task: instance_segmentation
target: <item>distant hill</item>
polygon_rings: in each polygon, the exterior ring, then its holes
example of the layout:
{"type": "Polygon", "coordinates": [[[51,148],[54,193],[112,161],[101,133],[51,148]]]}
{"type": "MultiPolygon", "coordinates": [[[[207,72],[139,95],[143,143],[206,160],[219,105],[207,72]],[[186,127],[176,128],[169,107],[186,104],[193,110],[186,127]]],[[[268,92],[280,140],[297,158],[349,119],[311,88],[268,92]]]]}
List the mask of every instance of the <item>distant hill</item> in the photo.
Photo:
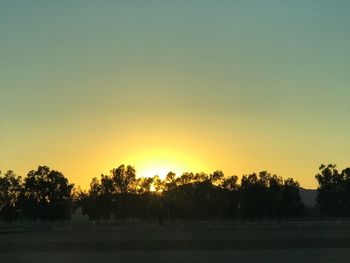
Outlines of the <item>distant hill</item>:
{"type": "Polygon", "coordinates": [[[313,207],[317,204],[316,203],[317,190],[313,189],[305,189],[301,187],[300,188],[300,195],[303,203],[308,207],[313,207]]]}

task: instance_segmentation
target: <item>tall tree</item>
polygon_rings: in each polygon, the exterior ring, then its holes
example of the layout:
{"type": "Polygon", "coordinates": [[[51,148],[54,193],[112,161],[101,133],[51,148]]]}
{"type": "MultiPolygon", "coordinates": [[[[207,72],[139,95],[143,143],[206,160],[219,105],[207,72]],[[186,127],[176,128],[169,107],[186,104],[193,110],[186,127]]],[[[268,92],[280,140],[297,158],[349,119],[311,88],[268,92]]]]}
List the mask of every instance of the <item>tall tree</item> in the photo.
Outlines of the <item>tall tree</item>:
{"type": "Polygon", "coordinates": [[[136,173],[135,168],[129,165],[125,167],[124,163],[117,168],[111,170],[111,178],[113,182],[114,190],[114,207],[113,212],[116,218],[121,218],[124,222],[127,216],[133,216],[132,206],[134,206],[136,200],[133,196],[137,194],[137,187],[138,189],[137,182],[136,173]]]}
{"type": "Polygon", "coordinates": [[[319,185],[317,191],[317,201],[321,211],[322,215],[335,216],[341,216],[343,209],[343,186],[342,188],[343,182],[343,174],[339,173],[334,164],[326,165],[321,165],[319,168],[320,172],[315,177],[317,180],[319,185]]]}
{"type": "Polygon", "coordinates": [[[70,218],[72,201],[71,192],[74,184],[69,184],[68,180],[61,172],[53,170],[46,166],[39,166],[37,170],[30,171],[24,181],[24,185],[20,196],[21,208],[27,218],[34,220],[38,219],[44,221],[48,221],[65,220],[70,218]]]}
{"type": "Polygon", "coordinates": [[[0,171],[0,218],[5,221],[10,222],[17,220],[20,216],[20,210],[18,206],[18,202],[20,193],[22,188],[22,181],[21,177],[16,175],[12,170],[8,170],[2,177],[0,171]]]}
{"type": "Polygon", "coordinates": [[[280,177],[276,175],[272,175],[264,171],[264,175],[267,180],[267,184],[268,186],[266,200],[265,204],[267,211],[267,215],[272,218],[279,218],[281,215],[281,205],[282,199],[283,183],[283,179],[280,177]]]}
{"type": "Polygon", "coordinates": [[[258,175],[255,173],[248,175],[244,175],[241,180],[240,195],[240,212],[243,217],[251,219],[256,218],[263,218],[266,212],[266,197],[268,187],[265,172],[262,172],[258,175]]]}
{"type": "Polygon", "coordinates": [[[103,214],[101,209],[100,208],[100,197],[102,192],[102,188],[100,183],[98,179],[95,177],[91,179],[90,188],[88,192],[81,191],[79,194],[78,201],[82,209],[83,214],[88,216],[90,220],[96,221],[98,223],[103,218],[103,214]]]}
{"type": "Polygon", "coordinates": [[[217,185],[221,183],[221,182],[224,178],[224,174],[221,170],[217,170],[215,171],[211,174],[210,174],[209,178],[212,184],[213,184],[217,185]]]}
{"type": "Polygon", "coordinates": [[[293,180],[292,178],[289,178],[284,181],[284,183],[282,191],[281,206],[282,216],[285,217],[297,217],[303,215],[305,209],[305,205],[302,203],[300,195],[300,186],[298,182],[293,180]]]}
{"type": "Polygon", "coordinates": [[[343,201],[343,205],[344,213],[342,213],[346,216],[350,216],[350,168],[347,168],[342,171],[343,186],[342,189],[343,201]]]}
{"type": "Polygon", "coordinates": [[[129,165],[126,168],[125,164],[121,165],[117,168],[111,170],[111,176],[113,183],[115,192],[118,194],[121,194],[136,193],[137,189],[137,184],[136,173],[135,168],[129,165]]]}
{"type": "Polygon", "coordinates": [[[220,186],[222,190],[222,194],[221,195],[223,200],[222,200],[224,208],[223,214],[224,216],[232,219],[233,218],[237,217],[239,212],[239,192],[238,177],[236,176],[230,176],[232,177],[224,178],[220,186]]]}

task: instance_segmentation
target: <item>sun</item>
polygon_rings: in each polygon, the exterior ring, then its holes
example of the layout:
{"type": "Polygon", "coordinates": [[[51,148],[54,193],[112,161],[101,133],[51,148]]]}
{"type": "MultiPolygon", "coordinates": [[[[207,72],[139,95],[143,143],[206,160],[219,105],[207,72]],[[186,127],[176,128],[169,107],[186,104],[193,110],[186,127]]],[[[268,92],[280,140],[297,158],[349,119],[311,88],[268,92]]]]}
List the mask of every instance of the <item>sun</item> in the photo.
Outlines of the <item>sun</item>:
{"type": "Polygon", "coordinates": [[[198,168],[202,168],[202,167],[199,161],[187,154],[180,152],[168,150],[160,149],[162,150],[153,150],[141,152],[133,155],[130,161],[135,167],[137,172],[137,176],[142,177],[153,177],[157,175],[163,180],[169,172],[173,172],[177,175],[181,175],[182,173],[191,171],[196,172],[198,168]]]}
{"type": "Polygon", "coordinates": [[[182,173],[180,169],[174,169],[174,167],[170,168],[168,168],[172,166],[166,166],[156,165],[151,164],[151,165],[143,167],[140,168],[142,169],[138,169],[138,174],[142,176],[143,177],[152,177],[157,175],[158,176],[163,179],[170,171],[175,173],[178,174],[182,173]]]}

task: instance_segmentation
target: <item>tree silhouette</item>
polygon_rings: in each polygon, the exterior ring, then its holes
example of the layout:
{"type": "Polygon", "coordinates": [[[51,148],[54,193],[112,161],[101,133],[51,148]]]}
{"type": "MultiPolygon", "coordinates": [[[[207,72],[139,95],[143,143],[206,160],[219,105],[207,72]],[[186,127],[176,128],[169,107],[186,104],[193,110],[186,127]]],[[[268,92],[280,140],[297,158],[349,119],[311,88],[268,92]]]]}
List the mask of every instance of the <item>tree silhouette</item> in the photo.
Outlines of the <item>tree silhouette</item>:
{"type": "Polygon", "coordinates": [[[267,181],[266,183],[267,187],[267,191],[266,200],[265,206],[267,210],[266,213],[268,217],[275,218],[280,218],[281,216],[281,211],[282,207],[281,206],[282,198],[283,184],[283,180],[281,177],[264,172],[264,175],[267,181]]]}
{"type": "Polygon", "coordinates": [[[78,200],[79,203],[82,209],[83,214],[88,216],[90,220],[96,221],[99,222],[103,216],[103,213],[101,213],[100,205],[101,201],[100,197],[101,191],[101,186],[97,178],[93,178],[90,184],[90,188],[88,192],[88,193],[82,191],[79,195],[78,200]]]}
{"type": "Polygon", "coordinates": [[[341,173],[336,169],[336,165],[332,164],[322,165],[319,167],[320,173],[315,176],[319,184],[317,191],[317,202],[320,208],[321,214],[327,216],[350,216],[350,168],[344,169],[341,173]]]}
{"type": "Polygon", "coordinates": [[[224,208],[224,216],[230,218],[235,218],[238,216],[239,212],[239,192],[238,177],[236,176],[230,176],[232,177],[224,178],[220,186],[222,189],[222,200],[224,208]]]}
{"type": "Polygon", "coordinates": [[[344,215],[346,216],[350,216],[350,168],[347,168],[342,171],[343,187],[342,186],[343,203],[344,215]]]}
{"type": "Polygon", "coordinates": [[[300,186],[298,182],[293,180],[292,178],[289,178],[284,181],[283,190],[282,188],[281,209],[281,215],[284,217],[296,217],[304,214],[305,206],[302,202],[301,200],[300,193],[300,186]]]}
{"type": "Polygon", "coordinates": [[[36,171],[33,170],[29,172],[27,176],[24,180],[24,184],[20,196],[20,206],[26,218],[33,220],[49,221],[64,220],[69,219],[71,215],[71,208],[72,202],[71,193],[73,185],[68,183],[68,181],[61,172],[51,170],[46,166],[39,166],[36,171]]]}
{"type": "Polygon", "coordinates": [[[342,187],[343,183],[343,177],[341,173],[339,173],[334,164],[330,164],[326,166],[322,164],[319,169],[320,173],[315,176],[319,184],[317,195],[317,201],[320,207],[321,213],[324,215],[337,216],[341,216],[343,208],[342,209],[343,196],[342,198],[343,191],[342,187]]]}
{"type": "Polygon", "coordinates": [[[301,216],[304,212],[304,206],[301,200],[299,189],[299,183],[290,178],[284,181],[280,176],[272,175],[266,171],[262,171],[258,175],[254,173],[250,175],[242,177],[240,189],[240,212],[242,216],[250,219],[257,218],[261,219],[265,217],[278,219],[282,217],[294,217],[301,216]]]}
{"type": "Polygon", "coordinates": [[[132,215],[132,210],[130,209],[134,202],[133,195],[137,193],[137,185],[136,172],[134,168],[129,165],[126,168],[125,165],[121,165],[117,168],[111,170],[111,180],[113,181],[114,191],[114,206],[113,213],[116,218],[121,218],[124,222],[127,217],[132,215]]]}
{"type": "MultiPolygon", "coordinates": [[[[0,177],[0,219],[11,222],[20,218],[32,220],[51,221],[68,219],[77,207],[81,207],[82,213],[97,222],[110,220],[112,216],[124,222],[128,219],[157,219],[160,226],[166,217],[170,219],[196,220],[219,219],[223,218],[232,219],[244,218],[253,219],[295,217],[303,215],[304,207],[300,197],[299,188],[299,183],[291,178],[284,180],[280,177],[264,171],[243,176],[239,185],[237,176],[226,177],[222,171],[216,170],[211,174],[186,172],[179,176],[170,171],[163,181],[157,175],[153,178],[137,177],[135,169],[131,166],[120,165],[119,167],[112,169],[109,175],[101,174],[100,179],[92,178],[89,191],[75,190],[62,173],[52,170],[45,166],[39,166],[37,170],[30,171],[23,181],[11,171],[0,177]]],[[[322,213],[335,216],[350,215],[350,168],[345,169],[339,174],[334,165],[320,166],[320,173],[316,177],[319,183],[318,194],[318,203],[321,208],[322,213]]]]}
{"type": "Polygon", "coordinates": [[[264,177],[264,173],[260,173],[259,176],[254,173],[249,175],[244,175],[241,180],[240,195],[240,212],[243,217],[250,219],[259,218],[263,218],[265,213],[265,209],[266,203],[265,204],[267,189],[267,183],[264,177]]]}
{"type": "Polygon", "coordinates": [[[5,221],[10,222],[20,219],[20,211],[18,205],[19,195],[21,191],[22,185],[21,177],[16,175],[12,170],[8,170],[2,177],[0,171],[0,219],[5,221]]]}
{"type": "Polygon", "coordinates": [[[216,170],[218,171],[214,171],[211,175],[210,173],[210,178],[209,178],[211,183],[214,184],[221,184],[219,183],[223,180],[224,176],[224,173],[220,170],[216,170]]]}

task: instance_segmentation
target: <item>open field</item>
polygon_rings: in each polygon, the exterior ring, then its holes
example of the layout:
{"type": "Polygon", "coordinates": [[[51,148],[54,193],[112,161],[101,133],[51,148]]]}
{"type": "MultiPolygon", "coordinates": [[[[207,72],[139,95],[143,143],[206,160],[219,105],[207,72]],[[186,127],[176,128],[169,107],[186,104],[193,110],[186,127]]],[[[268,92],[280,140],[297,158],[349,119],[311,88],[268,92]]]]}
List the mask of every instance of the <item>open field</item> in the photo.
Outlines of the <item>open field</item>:
{"type": "Polygon", "coordinates": [[[9,262],[13,263],[22,262],[38,262],[63,263],[84,262],[88,263],[99,262],[103,263],[116,262],[126,263],[137,262],[150,262],[158,263],[165,262],[169,263],[186,262],[245,262],[274,263],[282,262],[284,263],[307,262],[323,262],[338,263],[349,262],[350,253],[349,249],[311,249],[298,250],[293,249],[289,250],[241,250],[199,251],[142,251],[124,252],[116,251],[100,252],[96,251],[82,252],[67,252],[53,253],[49,252],[21,253],[4,253],[0,254],[1,258],[1,262],[9,262]]]}
{"type": "Polygon", "coordinates": [[[91,229],[72,229],[64,226],[43,230],[35,229],[23,231],[6,231],[2,226],[0,237],[0,262],[134,262],[142,260],[146,262],[207,262],[217,260],[223,261],[254,262],[307,262],[313,261],[324,262],[347,262],[350,255],[350,224],[346,221],[322,222],[296,222],[249,224],[221,224],[214,225],[210,224],[172,225],[160,227],[153,225],[147,225],[139,226],[135,225],[98,227],[91,229]]]}

